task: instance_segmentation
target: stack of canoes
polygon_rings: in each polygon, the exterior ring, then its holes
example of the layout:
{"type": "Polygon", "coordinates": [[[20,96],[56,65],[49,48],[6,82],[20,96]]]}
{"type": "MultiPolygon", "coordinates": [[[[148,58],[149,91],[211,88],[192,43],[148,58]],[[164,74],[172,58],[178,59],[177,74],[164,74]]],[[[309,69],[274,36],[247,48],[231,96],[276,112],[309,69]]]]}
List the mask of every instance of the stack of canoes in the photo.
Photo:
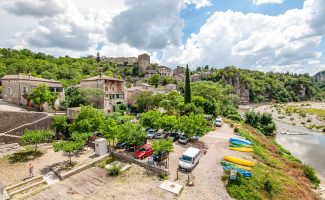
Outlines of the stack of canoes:
{"type": "Polygon", "coordinates": [[[240,173],[245,177],[251,177],[252,175],[251,170],[252,172],[252,168],[255,164],[254,162],[249,160],[243,159],[238,158],[230,156],[224,156],[224,160],[220,162],[223,166],[224,170],[235,170],[240,173]]]}
{"type": "Polygon", "coordinates": [[[243,152],[253,152],[252,142],[251,142],[247,140],[235,138],[230,138],[230,149],[233,150],[243,152]]]}

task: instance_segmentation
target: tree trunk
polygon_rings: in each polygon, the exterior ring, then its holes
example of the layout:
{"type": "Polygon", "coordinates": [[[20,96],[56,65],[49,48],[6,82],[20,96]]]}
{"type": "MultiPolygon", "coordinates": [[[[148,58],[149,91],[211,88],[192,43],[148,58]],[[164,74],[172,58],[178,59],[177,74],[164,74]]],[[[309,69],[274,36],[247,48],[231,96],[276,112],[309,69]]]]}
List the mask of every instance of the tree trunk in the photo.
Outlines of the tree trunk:
{"type": "Polygon", "coordinates": [[[69,164],[71,167],[72,163],[72,159],[71,152],[69,152],[69,164]]]}

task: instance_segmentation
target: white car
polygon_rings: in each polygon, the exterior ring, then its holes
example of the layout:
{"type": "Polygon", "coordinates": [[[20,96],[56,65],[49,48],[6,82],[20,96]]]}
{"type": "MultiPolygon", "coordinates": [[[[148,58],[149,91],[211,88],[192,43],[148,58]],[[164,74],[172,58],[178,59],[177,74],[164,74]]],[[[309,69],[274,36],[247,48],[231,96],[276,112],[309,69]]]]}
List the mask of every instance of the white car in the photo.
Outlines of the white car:
{"type": "Polygon", "coordinates": [[[196,148],[190,147],[185,151],[179,159],[179,168],[180,170],[188,172],[192,171],[194,167],[198,164],[200,157],[200,150],[196,148]]]}
{"type": "Polygon", "coordinates": [[[223,124],[222,118],[216,118],[215,123],[215,124],[217,127],[221,127],[223,124]]]}
{"type": "Polygon", "coordinates": [[[151,139],[155,138],[156,134],[156,131],[153,129],[149,129],[147,132],[147,136],[150,140],[151,139]]]}
{"type": "Polygon", "coordinates": [[[179,143],[183,144],[187,144],[189,141],[189,137],[185,135],[181,135],[178,140],[179,143]]]}

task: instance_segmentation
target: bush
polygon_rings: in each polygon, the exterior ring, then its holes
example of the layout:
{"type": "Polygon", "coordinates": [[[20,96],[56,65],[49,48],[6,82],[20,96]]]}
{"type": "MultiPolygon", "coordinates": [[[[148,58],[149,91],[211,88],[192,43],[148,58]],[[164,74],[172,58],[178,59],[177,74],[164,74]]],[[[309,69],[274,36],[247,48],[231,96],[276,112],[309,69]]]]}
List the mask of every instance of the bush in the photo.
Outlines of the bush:
{"type": "Polygon", "coordinates": [[[231,114],[226,117],[232,120],[240,122],[242,119],[240,115],[238,114],[231,114]]]}
{"type": "Polygon", "coordinates": [[[310,117],[309,119],[308,117],[307,122],[311,122],[312,121],[310,117]]]}
{"type": "Polygon", "coordinates": [[[319,186],[320,182],[320,181],[316,175],[314,168],[308,165],[304,164],[303,166],[303,170],[305,175],[311,182],[312,183],[317,187],[319,186]]]}
{"type": "Polygon", "coordinates": [[[109,175],[112,176],[119,176],[117,175],[121,174],[121,168],[123,168],[119,165],[112,165],[112,167],[111,168],[107,170],[109,175]]]}
{"type": "Polygon", "coordinates": [[[274,192],[273,191],[273,186],[272,182],[268,179],[264,184],[264,189],[268,192],[271,197],[272,197],[274,192]]]}
{"type": "Polygon", "coordinates": [[[234,132],[237,133],[239,133],[239,128],[235,127],[237,128],[234,128],[234,132]]]}
{"type": "Polygon", "coordinates": [[[265,135],[269,136],[273,135],[276,129],[275,123],[273,121],[272,115],[268,113],[263,113],[263,114],[252,112],[254,111],[250,111],[245,113],[245,123],[246,123],[258,129],[265,135]]]}

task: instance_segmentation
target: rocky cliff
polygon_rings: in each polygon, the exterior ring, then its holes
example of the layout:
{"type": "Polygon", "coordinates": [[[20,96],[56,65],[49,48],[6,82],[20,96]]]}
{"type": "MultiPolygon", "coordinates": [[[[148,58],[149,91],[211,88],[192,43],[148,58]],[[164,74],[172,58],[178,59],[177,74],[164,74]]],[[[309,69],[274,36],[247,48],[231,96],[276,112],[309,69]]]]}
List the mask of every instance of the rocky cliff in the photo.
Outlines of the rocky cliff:
{"type": "Polygon", "coordinates": [[[314,75],[313,78],[315,82],[325,82],[325,70],[320,72],[319,72],[314,75]]]}

